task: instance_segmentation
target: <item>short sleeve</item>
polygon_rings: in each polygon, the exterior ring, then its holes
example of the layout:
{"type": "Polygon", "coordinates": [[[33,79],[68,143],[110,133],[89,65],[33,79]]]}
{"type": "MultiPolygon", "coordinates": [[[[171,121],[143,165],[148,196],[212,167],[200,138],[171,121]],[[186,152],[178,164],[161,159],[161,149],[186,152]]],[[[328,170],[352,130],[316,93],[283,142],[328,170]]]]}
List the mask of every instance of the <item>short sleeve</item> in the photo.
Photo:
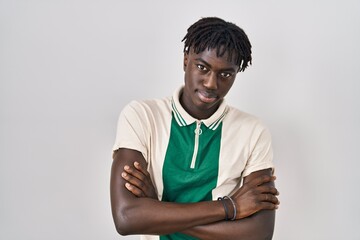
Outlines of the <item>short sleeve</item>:
{"type": "Polygon", "coordinates": [[[146,113],[143,107],[139,102],[133,101],[124,108],[121,112],[118,120],[116,136],[115,142],[113,146],[113,152],[121,148],[126,148],[138,151],[142,153],[145,159],[147,159],[148,151],[147,147],[148,145],[149,133],[148,128],[149,130],[148,124],[146,120],[146,113]]]}
{"type": "Polygon", "coordinates": [[[253,147],[251,153],[244,170],[242,174],[243,178],[244,177],[248,175],[253,172],[270,168],[274,171],[273,157],[273,153],[271,139],[271,135],[268,129],[262,126],[254,133],[259,132],[259,134],[255,134],[255,139],[253,139],[253,147]]]}

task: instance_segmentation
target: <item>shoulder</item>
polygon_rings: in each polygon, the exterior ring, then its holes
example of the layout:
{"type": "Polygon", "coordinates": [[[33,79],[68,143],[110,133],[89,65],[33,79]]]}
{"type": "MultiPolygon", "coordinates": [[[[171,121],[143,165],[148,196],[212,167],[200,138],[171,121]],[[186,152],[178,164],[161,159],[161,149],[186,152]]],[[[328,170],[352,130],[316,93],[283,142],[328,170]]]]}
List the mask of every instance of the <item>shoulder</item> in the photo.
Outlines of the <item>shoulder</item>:
{"type": "Polygon", "coordinates": [[[228,106],[228,112],[224,120],[224,130],[228,134],[238,136],[238,137],[250,139],[252,141],[257,141],[257,139],[261,137],[264,138],[271,139],[271,135],[268,128],[261,119],[256,116],[240,110],[231,106],[228,106]]]}
{"type": "Polygon", "coordinates": [[[149,118],[162,116],[166,116],[170,114],[171,114],[171,108],[170,97],[165,97],[167,98],[158,99],[136,100],[134,100],[130,102],[125,106],[121,112],[121,115],[129,117],[145,118],[149,118]]]}
{"type": "Polygon", "coordinates": [[[261,119],[256,116],[240,110],[234,107],[230,106],[228,106],[228,111],[227,115],[225,119],[229,125],[230,123],[234,128],[234,126],[251,127],[256,127],[265,128],[265,126],[261,119]]]}

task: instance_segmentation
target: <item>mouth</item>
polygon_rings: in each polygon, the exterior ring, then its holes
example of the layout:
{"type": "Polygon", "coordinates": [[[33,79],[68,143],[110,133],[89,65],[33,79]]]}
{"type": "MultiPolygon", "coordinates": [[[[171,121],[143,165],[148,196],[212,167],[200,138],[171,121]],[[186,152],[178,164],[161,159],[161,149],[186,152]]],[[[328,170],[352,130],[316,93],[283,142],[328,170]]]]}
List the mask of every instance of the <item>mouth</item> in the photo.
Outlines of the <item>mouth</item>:
{"type": "Polygon", "coordinates": [[[216,101],[217,99],[217,95],[213,93],[205,91],[198,90],[197,93],[198,96],[202,102],[208,103],[212,103],[216,101]]]}

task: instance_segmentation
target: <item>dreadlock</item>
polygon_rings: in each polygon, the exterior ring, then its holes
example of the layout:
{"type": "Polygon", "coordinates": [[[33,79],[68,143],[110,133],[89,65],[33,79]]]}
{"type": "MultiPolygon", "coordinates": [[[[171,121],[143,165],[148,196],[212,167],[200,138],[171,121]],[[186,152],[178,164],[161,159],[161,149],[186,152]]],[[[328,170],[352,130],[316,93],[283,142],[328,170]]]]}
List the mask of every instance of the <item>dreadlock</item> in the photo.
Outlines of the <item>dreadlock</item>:
{"type": "Polygon", "coordinates": [[[230,22],[228,22],[216,17],[207,17],[199,20],[189,27],[185,36],[182,41],[184,44],[184,53],[189,53],[191,47],[196,54],[197,54],[207,49],[216,49],[217,56],[221,57],[227,52],[229,61],[235,61],[235,64],[239,66],[239,71],[244,71],[252,61],[251,52],[251,44],[247,36],[243,30],[236,25],[230,22]]]}

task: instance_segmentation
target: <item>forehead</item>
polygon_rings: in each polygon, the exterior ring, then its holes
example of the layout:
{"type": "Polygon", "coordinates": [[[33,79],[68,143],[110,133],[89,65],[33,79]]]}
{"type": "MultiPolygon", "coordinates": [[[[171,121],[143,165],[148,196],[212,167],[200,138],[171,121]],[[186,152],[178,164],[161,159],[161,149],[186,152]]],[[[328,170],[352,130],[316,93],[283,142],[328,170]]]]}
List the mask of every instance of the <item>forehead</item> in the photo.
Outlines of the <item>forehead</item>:
{"type": "Polygon", "coordinates": [[[232,60],[229,56],[229,54],[230,53],[226,52],[221,56],[220,57],[217,53],[217,49],[210,49],[206,48],[204,51],[197,53],[193,51],[189,51],[189,57],[193,60],[203,62],[211,66],[212,67],[221,68],[221,69],[225,68],[227,69],[232,68],[236,71],[237,71],[239,67],[236,63],[234,59],[234,56],[232,56],[232,60]]]}

